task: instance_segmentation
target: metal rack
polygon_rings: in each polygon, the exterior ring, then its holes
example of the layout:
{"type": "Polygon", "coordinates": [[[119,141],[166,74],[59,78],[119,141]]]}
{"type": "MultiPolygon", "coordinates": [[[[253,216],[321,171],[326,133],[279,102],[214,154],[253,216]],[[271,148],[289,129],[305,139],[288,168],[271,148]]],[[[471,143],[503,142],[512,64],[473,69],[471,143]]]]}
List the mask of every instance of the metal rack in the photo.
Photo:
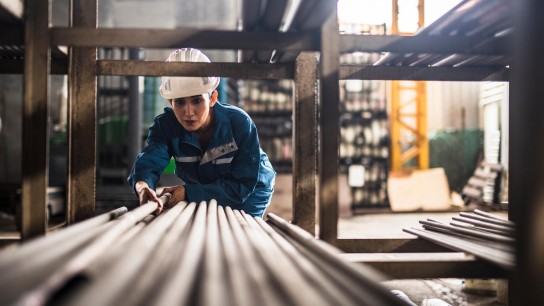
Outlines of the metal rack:
{"type": "MultiPolygon", "coordinates": [[[[541,160],[544,150],[541,142],[534,146],[534,139],[544,139],[544,121],[539,118],[544,111],[544,104],[535,102],[542,96],[542,76],[537,73],[544,65],[539,55],[544,51],[540,38],[544,20],[538,16],[544,4],[535,0],[515,1],[514,9],[505,13],[508,18],[513,10],[518,18],[516,44],[510,44],[510,37],[486,37],[486,44],[480,44],[482,37],[430,35],[408,37],[339,35],[336,19],[336,1],[302,1],[287,28],[266,31],[229,31],[182,29],[165,30],[96,28],[96,1],[72,0],[72,27],[48,27],[48,1],[27,1],[24,32],[24,71],[25,80],[23,154],[29,162],[23,166],[23,240],[44,233],[47,178],[47,82],[49,72],[69,72],[69,145],[68,224],[93,216],[95,187],[96,75],[142,75],[150,76],[173,75],[200,76],[217,75],[236,78],[295,79],[294,125],[293,130],[295,143],[293,190],[294,213],[293,222],[314,234],[315,230],[316,189],[315,170],[317,119],[306,114],[316,112],[316,80],[320,81],[318,172],[319,237],[347,252],[368,253],[398,253],[399,260],[380,264],[392,277],[512,277],[510,298],[513,305],[536,305],[543,301],[541,256],[544,252],[538,236],[538,219],[544,218],[540,190],[544,180],[544,167],[541,160]],[[466,81],[510,81],[512,89],[510,183],[511,218],[518,222],[518,269],[512,276],[486,263],[469,258],[440,260],[433,256],[423,264],[403,259],[402,252],[435,252],[443,249],[417,239],[337,239],[338,209],[338,162],[330,162],[337,160],[339,124],[339,79],[466,81]],[[270,55],[277,63],[178,63],[96,60],[96,47],[138,47],[171,48],[184,46],[213,49],[241,49],[259,53],[277,50],[270,55]],[[339,53],[355,51],[406,54],[462,54],[487,58],[511,54],[511,45],[515,46],[513,60],[518,69],[510,78],[510,69],[504,65],[465,66],[339,66],[339,53]],[[56,46],[70,46],[69,63],[49,58],[50,50],[56,46]],[[320,51],[319,64],[315,54],[300,51],[320,51]]],[[[22,43],[23,32],[3,30],[2,42],[22,43]]],[[[256,20],[274,12],[266,9],[256,20]]],[[[9,66],[13,72],[22,66],[9,66]]],[[[244,1],[250,7],[253,1],[244,1]]]]}

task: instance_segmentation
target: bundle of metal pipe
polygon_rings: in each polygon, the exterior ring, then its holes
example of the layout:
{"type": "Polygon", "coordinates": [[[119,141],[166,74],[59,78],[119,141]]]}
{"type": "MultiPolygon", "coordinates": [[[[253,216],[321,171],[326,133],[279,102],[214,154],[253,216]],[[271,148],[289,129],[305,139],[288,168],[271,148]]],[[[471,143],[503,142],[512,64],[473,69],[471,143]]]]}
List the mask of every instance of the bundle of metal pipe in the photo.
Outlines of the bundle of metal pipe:
{"type": "Polygon", "coordinates": [[[452,219],[463,223],[451,222],[449,225],[430,218],[418,222],[423,226],[424,230],[416,228],[407,229],[403,229],[404,231],[443,246],[459,251],[464,251],[482,259],[496,264],[503,268],[511,271],[515,269],[515,239],[513,238],[515,233],[515,224],[510,221],[501,219],[491,214],[476,209],[473,213],[460,212],[460,217],[452,217],[452,219]]]}
{"type": "Polygon", "coordinates": [[[301,229],[273,215],[269,215],[270,225],[259,218],[255,218],[240,211],[218,205],[214,199],[208,203],[179,203],[155,218],[152,214],[157,208],[157,203],[148,203],[128,212],[124,208],[62,230],[57,233],[0,253],[0,305],[249,305],[406,305],[378,282],[386,278],[371,268],[343,261],[337,256],[338,250],[316,239],[301,229]]]}

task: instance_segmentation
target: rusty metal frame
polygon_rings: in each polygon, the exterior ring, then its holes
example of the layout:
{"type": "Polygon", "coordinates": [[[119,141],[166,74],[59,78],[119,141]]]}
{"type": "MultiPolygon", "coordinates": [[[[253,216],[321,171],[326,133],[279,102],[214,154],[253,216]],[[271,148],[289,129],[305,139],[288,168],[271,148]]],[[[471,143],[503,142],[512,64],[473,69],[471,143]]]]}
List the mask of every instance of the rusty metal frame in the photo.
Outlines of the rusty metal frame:
{"type": "Polygon", "coordinates": [[[25,5],[26,22],[25,27],[25,47],[24,82],[23,127],[22,190],[21,234],[22,240],[45,234],[47,227],[46,209],[48,178],[48,136],[49,94],[48,81],[50,65],[49,30],[48,32],[50,8],[49,1],[38,1],[26,0],[25,5]]]}

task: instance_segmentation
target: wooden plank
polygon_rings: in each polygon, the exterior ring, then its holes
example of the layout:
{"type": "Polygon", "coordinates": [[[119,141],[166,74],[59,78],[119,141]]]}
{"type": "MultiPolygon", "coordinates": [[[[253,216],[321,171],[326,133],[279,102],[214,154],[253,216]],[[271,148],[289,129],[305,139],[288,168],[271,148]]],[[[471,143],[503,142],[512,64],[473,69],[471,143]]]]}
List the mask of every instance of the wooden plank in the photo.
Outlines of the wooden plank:
{"type": "Polygon", "coordinates": [[[294,150],[293,155],[293,223],[297,225],[315,236],[316,198],[316,163],[317,157],[316,150],[317,118],[316,114],[317,102],[317,54],[312,52],[303,52],[296,58],[295,71],[295,96],[293,108],[293,146],[294,150]]]}
{"type": "MultiPolygon", "coordinates": [[[[94,216],[96,177],[96,71],[96,48],[70,48],[69,72],[68,109],[69,114],[68,125],[68,180],[67,184],[68,194],[67,204],[68,224],[83,220],[94,216]]],[[[71,0],[72,10],[72,26],[92,29],[97,27],[97,0],[71,0]]]]}
{"type": "Polygon", "coordinates": [[[97,75],[124,75],[153,76],[217,76],[234,78],[271,79],[292,79],[294,72],[292,63],[264,64],[228,63],[200,63],[178,62],[141,61],[113,60],[99,60],[96,65],[97,75]]]}
{"type": "Polygon", "coordinates": [[[238,49],[271,50],[277,49],[298,51],[318,49],[318,43],[314,32],[285,33],[271,32],[244,32],[221,30],[206,30],[187,28],[165,29],[138,29],[116,28],[78,28],[52,27],[51,32],[51,45],[56,46],[104,47],[176,48],[187,47],[206,49],[238,49]]]}
{"type": "Polygon", "coordinates": [[[319,235],[320,239],[335,245],[337,237],[338,207],[338,135],[340,134],[339,121],[339,57],[338,38],[339,34],[336,11],[334,10],[322,27],[321,40],[320,69],[320,87],[321,91],[320,100],[320,116],[319,169],[319,221],[320,231],[319,235]]]}
{"type": "Polygon", "coordinates": [[[48,124],[49,106],[48,99],[49,95],[48,80],[50,67],[49,30],[49,1],[37,1],[27,0],[25,7],[26,20],[25,29],[24,101],[23,106],[23,147],[22,152],[23,156],[22,171],[22,216],[21,235],[23,239],[27,239],[45,234],[47,226],[46,213],[48,177],[48,124]]]}
{"type": "Polygon", "coordinates": [[[435,278],[508,278],[509,272],[494,265],[477,259],[471,255],[455,252],[457,253],[418,253],[386,254],[382,253],[364,254],[339,254],[338,256],[343,259],[351,262],[362,263],[369,265],[379,270],[388,275],[393,279],[435,278]]]}

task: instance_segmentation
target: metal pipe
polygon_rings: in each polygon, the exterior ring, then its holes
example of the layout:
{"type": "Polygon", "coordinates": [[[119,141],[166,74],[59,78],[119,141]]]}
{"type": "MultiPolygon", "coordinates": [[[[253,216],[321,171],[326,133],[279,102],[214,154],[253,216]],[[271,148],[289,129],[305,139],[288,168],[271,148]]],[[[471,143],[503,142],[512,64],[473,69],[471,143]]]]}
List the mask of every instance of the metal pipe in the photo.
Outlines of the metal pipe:
{"type": "Polygon", "coordinates": [[[489,223],[471,219],[463,217],[457,217],[455,216],[451,218],[454,220],[475,225],[480,227],[487,228],[504,232],[505,235],[509,235],[511,236],[515,234],[515,229],[509,227],[491,224],[489,223]]]}
{"type": "Polygon", "coordinates": [[[515,223],[509,221],[493,219],[477,215],[472,213],[460,212],[460,216],[484,222],[507,227],[514,229],[516,228],[515,223]]]}
{"type": "Polygon", "coordinates": [[[419,223],[421,224],[434,226],[438,227],[452,231],[457,232],[475,237],[498,242],[512,244],[516,243],[514,238],[507,237],[500,235],[485,233],[469,229],[451,226],[437,221],[432,219],[428,219],[428,221],[420,220],[419,223]]]}
{"type": "Polygon", "coordinates": [[[262,305],[288,305],[284,292],[272,292],[271,288],[275,288],[276,284],[272,283],[272,279],[269,277],[267,269],[261,263],[257,256],[256,251],[248,239],[246,239],[246,234],[241,225],[238,221],[233,211],[230,207],[225,207],[226,215],[235,237],[237,237],[236,241],[239,247],[241,257],[247,266],[247,271],[250,278],[251,282],[255,287],[250,291],[257,293],[262,305]]]}
{"type": "Polygon", "coordinates": [[[48,276],[44,281],[28,290],[18,299],[18,303],[22,304],[37,305],[44,305],[51,296],[74,276],[83,270],[94,260],[98,258],[118,240],[128,229],[148,215],[154,212],[158,208],[158,204],[154,202],[149,202],[124,215],[124,219],[119,219],[107,232],[99,237],[65,264],[48,276]]]}
{"type": "Polygon", "coordinates": [[[187,305],[191,296],[191,291],[195,285],[194,280],[197,278],[204,251],[204,245],[206,234],[206,218],[207,206],[204,201],[199,204],[187,240],[186,249],[185,247],[178,263],[171,268],[171,272],[163,278],[164,286],[159,288],[155,300],[150,301],[149,305],[187,305]]]}
{"type": "Polygon", "coordinates": [[[316,265],[300,252],[274,229],[260,218],[255,218],[255,220],[261,228],[263,230],[268,234],[281,249],[283,253],[293,261],[318,292],[322,292],[328,305],[360,305],[357,301],[348,295],[340,288],[325,274],[323,270],[316,268],[321,266],[316,265]]]}
{"type": "Polygon", "coordinates": [[[151,258],[159,258],[162,260],[149,260],[140,272],[143,277],[138,277],[130,287],[130,294],[126,294],[121,300],[117,301],[115,305],[123,306],[142,305],[149,305],[151,300],[155,299],[155,294],[163,284],[156,281],[167,275],[171,267],[175,265],[179,259],[183,250],[180,246],[186,245],[190,224],[196,210],[197,204],[193,201],[183,210],[168,232],[164,237],[151,256],[151,258]]]}
{"type": "Polygon", "coordinates": [[[20,260],[25,262],[37,254],[41,254],[46,250],[53,247],[58,247],[61,243],[72,240],[75,238],[81,238],[81,234],[85,233],[92,229],[119,217],[128,211],[126,207],[121,207],[117,209],[101,215],[67,227],[62,230],[54,232],[52,234],[29,241],[21,245],[13,246],[7,248],[0,253],[0,271],[5,272],[8,268],[18,264],[15,262],[20,260]]]}
{"type": "Polygon", "coordinates": [[[320,257],[323,261],[327,262],[343,273],[345,277],[350,278],[353,282],[358,284],[362,287],[368,288],[373,292],[383,297],[382,301],[386,302],[386,305],[404,305],[399,299],[377,283],[378,282],[386,279],[386,277],[376,270],[363,265],[356,265],[340,260],[337,256],[339,250],[324,242],[316,239],[311,235],[303,230],[295,226],[290,224],[276,215],[268,213],[268,220],[310,251],[320,257]]]}
{"type": "Polygon", "coordinates": [[[468,242],[465,240],[447,235],[423,230],[415,228],[403,229],[403,231],[417,236],[435,243],[457,251],[461,251],[470,253],[480,258],[496,264],[505,269],[511,271],[515,270],[515,257],[513,254],[506,252],[502,252],[492,248],[482,246],[478,244],[468,242]]]}
{"type": "Polygon", "coordinates": [[[280,285],[291,301],[290,305],[330,305],[322,295],[311,287],[309,282],[305,281],[304,277],[298,268],[281,250],[278,245],[274,243],[270,236],[266,234],[251,216],[243,214],[236,210],[235,215],[247,225],[243,227],[251,240],[254,246],[259,253],[263,261],[280,285]]]}
{"type": "Polygon", "coordinates": [[[245,264],[243,254],[236,244],[234,234],[223,207],[219,205],[218,210],[218,221],[219,231],[224,251],[225,260],[232,291],[232,304],[242,306],[252,306],[258,304],[257,297],[255,290],[249,289],[252,287],[252,283],[249,278],[249,274],[244,271],[249,267],[245,264]],[[239,288],[247,288],[247,290],[239,290],[239,288]]]}
{"type": "Polygon", "coordinates": [[[138,278],[141,271],[147,263],[155,259],[151,256],[163,237],[188,203],[182,202],[181,206],[178,204],[166,212],[158,216],[155,221],[146,226],[131,242],[127,247],[124,252],[113,252],[110,250],[104,255],[95,259],[95,262],[106,262],[110,264],[102,264],[103,270],[95,271],[94,278],[101,281],[94,281],[86,288],[72,298],[66,305],[114,305],[132,291],[132,284],[138,278]],[[125,256],[125,254],[138,254],[138,256],[125,256]],[[116,290],[109,290],[115,286],[116,290]]]}

